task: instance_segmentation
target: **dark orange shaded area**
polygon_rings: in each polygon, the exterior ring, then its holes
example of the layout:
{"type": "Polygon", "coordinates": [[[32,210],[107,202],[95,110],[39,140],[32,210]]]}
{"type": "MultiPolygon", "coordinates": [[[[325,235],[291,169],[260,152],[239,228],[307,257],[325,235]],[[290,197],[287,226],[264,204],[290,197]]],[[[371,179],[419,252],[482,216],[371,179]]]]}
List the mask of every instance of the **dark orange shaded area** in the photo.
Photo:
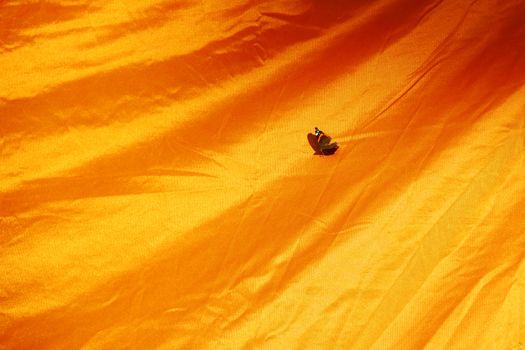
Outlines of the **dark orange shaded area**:
{"type": "Polygon", "coordinates": [[[21,3],[13,1],[5,1],[0,4],[0,21],[2,25],[0,28],[0,52],[5,51],[10,51],[28,44],[33,43],[34,37],[20,33],[24,30],[56,22],[65,21],[82,15],[83,12],[88,10],[90,6],[86,4],[77,4],[69,3],[63,4],[46,1],[35,1],[27,3],[21,3]]]}
{"type": "Polygon", "coordinates": [[[525,344],[523,299],[525,275],[524,193],[525,23],[525,4],[514,0],[501,5],[490,1],[237,1],[232,3],[177,1],[130,2],[127,14],[103,2],[73,5],[66,1],[23,3],[8,2],[0,6],[0,18],[9,18],[10,27],[0,32],[3,47],[0,62],[20,70],[5,75],[14,81],[21,75],[30,80],[27,92],[5,83],[0,91],[0,275],[0,344],[7,349],[100,349],[133,348],[186,349],[289,348],[312,349],[516,349],[525,344]],[[341,147],[332,156],[321,156],[312,132],[315,125],[330,134],[341,147]],[[25,58],[35,69],[16,63],[25,58]],[[62,68],[59,55],[71,58],[62,68]],[[182,40],[189,24],[193,34],[182,40]]]}

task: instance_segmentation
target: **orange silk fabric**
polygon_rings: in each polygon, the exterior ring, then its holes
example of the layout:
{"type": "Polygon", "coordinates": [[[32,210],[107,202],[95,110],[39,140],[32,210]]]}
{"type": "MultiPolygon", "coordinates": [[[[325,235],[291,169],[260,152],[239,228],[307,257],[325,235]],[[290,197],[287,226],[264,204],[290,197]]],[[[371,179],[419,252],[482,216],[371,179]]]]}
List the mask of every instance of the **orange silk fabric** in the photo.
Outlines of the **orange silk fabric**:
{"type": "Polygon", "coordinates": [[[25,1],[3,0],[0,7],[0,349],[525,349],[525,156],[525,2],[521,0],[372,0],[275,0],[25,1]],[[333,156],[315,155],[306,138],[316,125],[341,146],[333,156]]]}

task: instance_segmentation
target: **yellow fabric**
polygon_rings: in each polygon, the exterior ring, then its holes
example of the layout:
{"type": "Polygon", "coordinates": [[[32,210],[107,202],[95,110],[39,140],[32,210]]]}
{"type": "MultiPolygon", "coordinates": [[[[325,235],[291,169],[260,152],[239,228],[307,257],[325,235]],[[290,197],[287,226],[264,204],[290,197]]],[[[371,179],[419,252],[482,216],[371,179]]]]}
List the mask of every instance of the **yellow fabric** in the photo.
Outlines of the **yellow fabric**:
{"type": "Polygon", "coordinates": [[[290,0],[122,1],[0,1],[0,248],[0,349],[525,349],[525,198],[524,194],[525,36],[525,1],[401,0],[353,1],[290,0]],[[316,125],[341,146],[333,156],[315,155],[306,138],[316,125]]]}

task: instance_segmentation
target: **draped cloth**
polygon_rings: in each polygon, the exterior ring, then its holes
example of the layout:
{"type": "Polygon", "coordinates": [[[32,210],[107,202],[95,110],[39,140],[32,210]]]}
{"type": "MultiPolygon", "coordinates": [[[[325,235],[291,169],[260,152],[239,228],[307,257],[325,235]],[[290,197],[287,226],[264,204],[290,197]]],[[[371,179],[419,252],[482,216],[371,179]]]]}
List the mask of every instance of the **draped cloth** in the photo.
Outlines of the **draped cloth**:
{"type": "Polygon", "coordinates": [[[0,349],[523,349],[525,345],[525,39],[525,2],[521,0],[354,0],[165,0],[133,1],[5,0],[0,3],[0,345],[0,349]],[[341,148],[332,156],[315,155],[305,136],[316,126],[328,133],[341,148]]]}

